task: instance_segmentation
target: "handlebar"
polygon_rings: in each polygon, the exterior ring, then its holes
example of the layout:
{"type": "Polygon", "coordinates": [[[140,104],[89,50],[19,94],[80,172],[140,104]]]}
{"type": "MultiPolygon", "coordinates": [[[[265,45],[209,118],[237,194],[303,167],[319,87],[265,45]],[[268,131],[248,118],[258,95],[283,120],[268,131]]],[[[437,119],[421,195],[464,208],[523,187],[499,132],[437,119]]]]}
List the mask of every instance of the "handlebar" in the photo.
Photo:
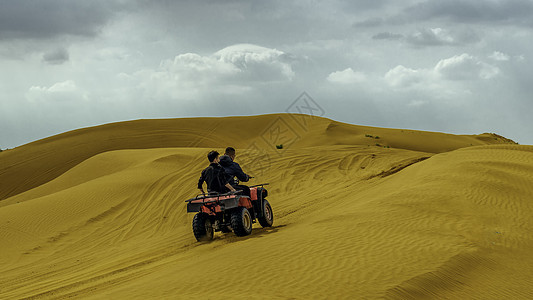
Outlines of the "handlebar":
{"type": "Polygon", "coordinates": [[[259,184],[251,186],[248,187],[251,188],[261,186],[269,185],[269,183],[262,183],[264,184],[259,184]]]}

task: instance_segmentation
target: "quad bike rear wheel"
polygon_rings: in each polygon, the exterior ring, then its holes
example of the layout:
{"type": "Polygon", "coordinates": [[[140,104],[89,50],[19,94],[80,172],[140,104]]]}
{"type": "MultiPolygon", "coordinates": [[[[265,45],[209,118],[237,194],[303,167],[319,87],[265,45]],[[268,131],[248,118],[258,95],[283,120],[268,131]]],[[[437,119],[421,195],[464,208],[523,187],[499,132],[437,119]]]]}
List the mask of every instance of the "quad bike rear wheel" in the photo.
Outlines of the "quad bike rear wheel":
{"type": "Polygon", "coordinates": [[[250,212],[244,207],[238,207],[233,212],[231,216],[231,226],[236,236],[245,236],[251,234],[252,230],[252,220],[250,212]]]}
{"type": "Polygon", "coordinates": [[[260,224],[263,228],[266,227],[272,227],[274,218],[272,209],[268,201],[266,199],[264,200],[263,201],[263,205],[262,209],[263,215],[257,218],[260,224]]]}
{"type": "Polygon", "coordinates": [[[199,213],[194,216],[192,224],[193,228],[193,232],[195,237],[198,241],[205,241],[212,240],[214,235],[214,232],[212,224],[209,218],[209,215],[205,213],[199,213]]]}

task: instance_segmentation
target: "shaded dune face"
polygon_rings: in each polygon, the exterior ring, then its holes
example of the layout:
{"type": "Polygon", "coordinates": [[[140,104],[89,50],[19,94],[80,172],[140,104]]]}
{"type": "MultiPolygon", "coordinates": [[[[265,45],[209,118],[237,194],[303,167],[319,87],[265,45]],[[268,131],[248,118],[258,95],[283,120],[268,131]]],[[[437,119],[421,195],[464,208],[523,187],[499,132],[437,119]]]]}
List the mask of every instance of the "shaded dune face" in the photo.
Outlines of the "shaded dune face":
{"type": "Polygon", "coordinates": [[[261,298],[312,298],[470,299],[533,298],[530,276],[533,272],[532,247],[533,146],[519,146],[497,135],[460,136],[437,133],[355,126],[320,118],[306,117],[306,126],[290,115],[267,115],[253,117],[146,120],[113,124],[79,130],[32,143],[0,154],[0,194],[0,298],[196,298],[249,298],[251,293],[261,298]],[[253,183],[270,182],[268,199],[275,214],[274,227],[264,229],[255,223],[252,235],[245,237],[217,233],[211,243],[197,243],[191,230],[192,214],[186,214],[184,201],[194,195],[199,172],[207,166],[206,153],[212,149],[222,151],[228,145],[237,147],[240,166],[257,177],[253,183]],[[264,137],[280,123],[296,133],[288,147],[276,149],[274,141],[264,137]],[[216,278],[216,289],[206,287],[204,278],[216,278]]]}

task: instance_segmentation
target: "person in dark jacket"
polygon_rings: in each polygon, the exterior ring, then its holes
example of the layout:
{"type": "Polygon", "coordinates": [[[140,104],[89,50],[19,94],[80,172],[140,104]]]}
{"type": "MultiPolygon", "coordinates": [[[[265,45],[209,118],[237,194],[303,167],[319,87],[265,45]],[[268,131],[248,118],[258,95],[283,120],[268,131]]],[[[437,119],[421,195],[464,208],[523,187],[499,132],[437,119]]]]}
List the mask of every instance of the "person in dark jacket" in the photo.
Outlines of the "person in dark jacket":
{"type": "Polygon", "coordinates": [[[248,182],[251,177],[245,173],[244,173],[242,169],[238,163],[234,162],[236,155],[236,150],[232,147],[227,147],[224,155],[220,157],[220,165],[224,168],[225,172],[228,176],[228,181],[234,188],[238,190],[242,190],[244,195],[250,196],[250,190],[248,186],[239,184],[239,181],[248,182]]]}
{"type": "Polygon", "coordinates": [[[198,188],[204,195],[203,184],[206,181],[208,193],[225,193],[229,191],[235,192],[236,190],[230,185],[229,181],[229,177],[219,163],[219,153],[216,151],[210,151],[207,156],[211,164],[205,169],[201,173],[198,183],[198,188]]]}

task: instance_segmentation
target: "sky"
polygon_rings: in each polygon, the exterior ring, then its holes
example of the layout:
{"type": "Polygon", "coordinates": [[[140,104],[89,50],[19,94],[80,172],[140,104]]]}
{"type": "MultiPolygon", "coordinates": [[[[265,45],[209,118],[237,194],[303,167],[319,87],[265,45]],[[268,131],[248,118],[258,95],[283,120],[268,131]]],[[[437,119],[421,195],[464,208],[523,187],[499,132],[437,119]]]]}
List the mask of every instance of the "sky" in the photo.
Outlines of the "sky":
{"type": "Polygon", "coordinates": [[[107,123],[134,119],[248,115],[285,112],[294,112],[295,104],[303,98],[317,108],[309,113],[352,124],[464,134],[497,133],[522,144],[533,144],[533,96],[533,0],[452,0],[252,1],[90,0],[0,0],[0,149],[12,148],[65,131],[107,123]]]}

